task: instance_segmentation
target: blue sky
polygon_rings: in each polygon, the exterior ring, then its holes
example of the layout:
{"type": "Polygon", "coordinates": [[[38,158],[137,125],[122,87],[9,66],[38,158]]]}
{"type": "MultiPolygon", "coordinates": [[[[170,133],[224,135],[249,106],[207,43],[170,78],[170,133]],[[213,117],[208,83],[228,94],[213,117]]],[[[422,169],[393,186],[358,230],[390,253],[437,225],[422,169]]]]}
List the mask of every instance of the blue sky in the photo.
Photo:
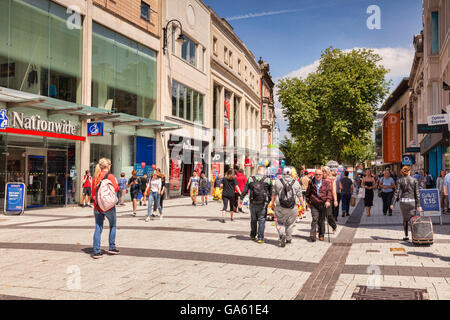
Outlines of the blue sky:
{"type": "MultiPolygon", "coordinates": [[[[283,0],[275,2],[271,0],[204,0],[206,4],[214,9],[219,16],[227,18],[237,34],[254,54],[257,60],[262,56],[264,60],[270,63],[272,77],[276,79],[288,76],[305,76],[314,69],[314,64],[320,57],[321,51],[331,46],[341,49],[363,48],[374,48],[383,58],[384,65],[393,71],[388,75],[394,82],[394,88],[404,76],[408,76],[412,64],[413,50],[413,35],[419,33],[422,28],[422,0],[283,0]],[[371,30],[367,29],[367,19],[371,16],[366,11],[370,5],[378,5],[381,10],[381,30],[371,30]]],[[[280,119],[281,112],[277,111],[278,121],[284,134],[286,129],[286,123],[280,119]]]]}

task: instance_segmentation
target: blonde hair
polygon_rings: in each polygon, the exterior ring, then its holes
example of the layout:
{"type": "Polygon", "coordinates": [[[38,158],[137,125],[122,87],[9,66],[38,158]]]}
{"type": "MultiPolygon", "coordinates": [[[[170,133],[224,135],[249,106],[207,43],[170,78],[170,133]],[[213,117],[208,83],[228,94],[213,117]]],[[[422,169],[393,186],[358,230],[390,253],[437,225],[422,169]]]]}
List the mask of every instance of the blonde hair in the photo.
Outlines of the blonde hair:
{"type": "Polygon", "coordinates": [[[327,175],[328,176],[332,175],[331,174],[331,169],[327,166],[323,166],[321,169],[323,173],[327,175]]]}
{"type": "Polygon", "coordinates": [[[106,158],[101,158],[103,159],[100,159],[98,164],[96,166],[94,176],[94,186],[97,185],[98,179],[100,175],[101,171],[111,166],[111,160],[110,160],[106,158]]]}
{"type": "Polygon", "coordinates": [[[337,177],[337,172],[336,171],[332,171],[331,174],[333,177],[337,177]]]}
{"type": "Polygon", "coordinates": [[[402,175],[405,176],[409,175],[410,171],[411,171],[411,167],[407,166],[404,166],[401,170],[402,175]]]}

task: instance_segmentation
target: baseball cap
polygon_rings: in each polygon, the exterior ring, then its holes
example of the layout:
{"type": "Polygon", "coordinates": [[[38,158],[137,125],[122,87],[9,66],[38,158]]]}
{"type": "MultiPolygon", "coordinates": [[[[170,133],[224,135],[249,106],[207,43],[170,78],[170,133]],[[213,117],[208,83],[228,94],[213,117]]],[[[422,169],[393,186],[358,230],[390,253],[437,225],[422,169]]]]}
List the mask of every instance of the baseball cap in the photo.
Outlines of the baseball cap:
{"type": "Polygon", "coordinates": [[[286,168],[288,167],[284,168],[283,173],[285,175],[291,175],[292,171],[292,169],[290,168],[286,168]]]}

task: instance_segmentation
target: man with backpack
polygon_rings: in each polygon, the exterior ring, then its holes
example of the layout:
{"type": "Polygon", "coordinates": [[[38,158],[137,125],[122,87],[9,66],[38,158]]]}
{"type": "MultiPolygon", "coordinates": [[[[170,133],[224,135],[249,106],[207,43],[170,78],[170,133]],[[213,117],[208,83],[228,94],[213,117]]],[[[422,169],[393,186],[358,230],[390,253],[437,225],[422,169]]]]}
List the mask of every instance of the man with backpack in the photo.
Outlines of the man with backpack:
{"type": "Polygon", "coordinates": [[[319,229],[319,240],[324,242],[325,226],[325,219],[327,216],[327,210],[330,206],[333,200],[332,188],[331,183],[323,178],[323,174],[322,170],[318,169],[315,172],[315,176],[310,182],[306,194],[306,200],[310,205],[312,217],[311,229],[310,236],[311,241],[314,242],[316,241],[317,224],[319,229]]]}
{"type": "Polygon", "coordinates": [[[303,206],[302,189],[300,183],[293,178],[291,168],[285,168],[283,171],[283,176],[279,179],[275,181],[272,191],[272,197],[270,207],[275,209],[274,213],[277,230],[279,234],[281,247],[285,247],[286,243],[291,243],[293,230],[298,215],[297,198],[303,206]]]}
{"type": "Polygon", "coordinates": [[[256,176],[251,177],[248,179],[240,198],[242,201],[250,190],[250,202],[251,224],[251,231],[250,236],[252,240],[260,244],[264,243],[264,234],[267,211],[267,204],[269,201],[271,189],[270,179],[265,174],[265,167],[262,166],[258,167],[258,172],[256,176]]]}

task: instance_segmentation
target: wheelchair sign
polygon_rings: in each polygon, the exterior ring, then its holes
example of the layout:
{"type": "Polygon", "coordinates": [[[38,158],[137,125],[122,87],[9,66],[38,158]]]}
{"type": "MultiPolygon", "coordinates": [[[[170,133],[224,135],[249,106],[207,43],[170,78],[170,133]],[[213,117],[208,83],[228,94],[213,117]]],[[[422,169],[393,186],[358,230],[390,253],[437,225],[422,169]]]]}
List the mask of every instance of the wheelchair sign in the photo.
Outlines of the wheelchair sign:
{"type": "Polygon", "coordinates": [[[6,129],[9,125],[9,120],[7,116],[6,109],[5,111],[4,109],[0,111],[0,129],[2,130],[6,129]]]}

